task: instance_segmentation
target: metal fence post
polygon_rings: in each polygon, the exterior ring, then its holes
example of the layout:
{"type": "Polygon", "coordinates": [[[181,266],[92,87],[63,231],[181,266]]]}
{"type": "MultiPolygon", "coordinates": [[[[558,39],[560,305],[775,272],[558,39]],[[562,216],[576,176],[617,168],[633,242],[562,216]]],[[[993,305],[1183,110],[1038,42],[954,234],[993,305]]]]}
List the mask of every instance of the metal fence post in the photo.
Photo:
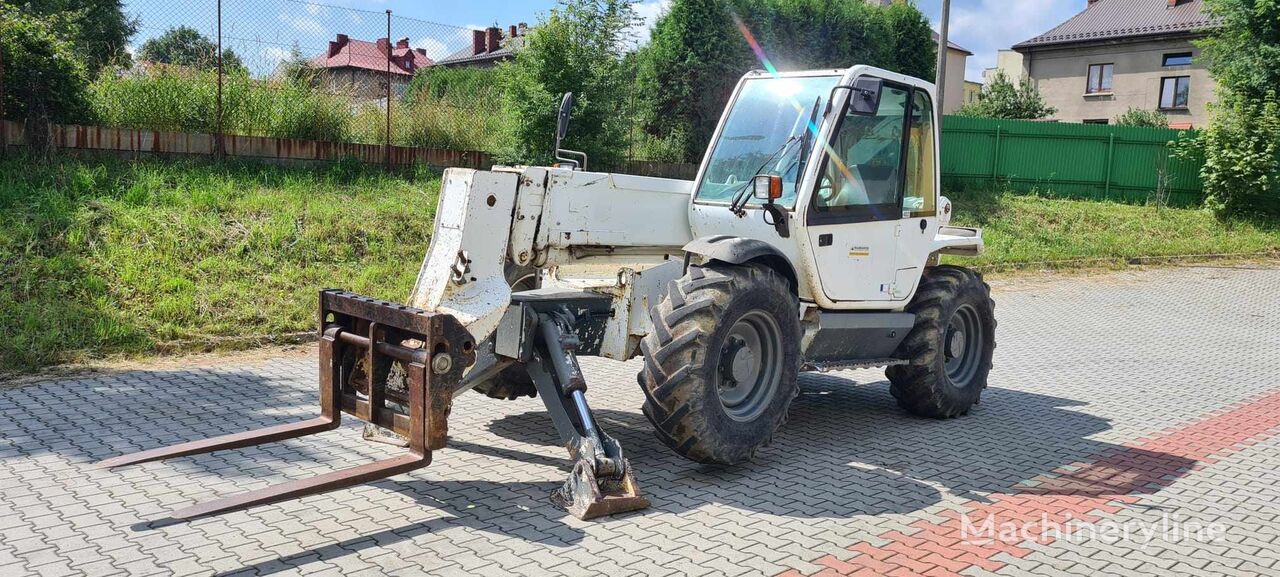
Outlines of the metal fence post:
{"type": "Polygon", "coordinates": [[[391,28],[392,10],[386,10],[387,20],[387,37],[386,44],[387,48],[386,61],[386,123],[384,151],[385,161],[385,169],[391,170],[391,142],[392,136],[391,132],[392,124],[392,80],[391,69],[393,50],[392,45],[391,28]]]}
{"type": "Polygon", "coordinates": [[[7,155],[8,139],[8,127],[6,111],[5,73],[3,52],[0,50],[0,157],[7,155]]]}
{"type": "Polygon", "coordinates": [[[216,121],[214,150],[215,158],[221,160],[224,154],[223,84],[224,80],[222,37],[222,0],[217,0],[217,80],[216,103],[216,121]]]}
{"type": "Polygon", "coordinates": [[[1114,159],[1115,137],[1114,131],[1109,134],[1106,170],[1106,178],[1104,186],[1104,196],[1106,200],[1110,200],[1110,194],[1112,179],[1114,159]]]}
{"type": "Polygon", "coordinates": [[[996,129],[994,147],[994,151],[991,170],[993,187],[998,184],[1000,160],[1002,126],[997,124],[996,129]]]}

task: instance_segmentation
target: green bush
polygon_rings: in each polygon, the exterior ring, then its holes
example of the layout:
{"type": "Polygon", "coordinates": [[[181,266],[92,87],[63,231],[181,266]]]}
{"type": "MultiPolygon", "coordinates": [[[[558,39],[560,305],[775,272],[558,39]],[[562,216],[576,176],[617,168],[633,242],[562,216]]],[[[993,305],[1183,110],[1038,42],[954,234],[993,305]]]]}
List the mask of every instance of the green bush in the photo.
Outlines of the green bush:
{"type": "Polygon", "coordinates": [[[1008,119],[1035,120],[1048,117],[1057,113],[1057,109],[1048,105],[1028,77],[1015,84],[1001,69],[989,84],[983,87],[976,102],[966,104],[955,113],[960,116],[1008,119]]]}
{"type": "Polygon", "coordinates": [[[1168,117],[1163,113],[1157,110],[1141,109],[1130,107],[1127,112],[1117,117],[1114,122],[1117,126],[1123,126],[1157,128],[1168,128],[1169,124],[1168,117]]]}
{"type": "Polygon", "coordinates": [[[7,4],[0,4],[0,55],[3,59],[4,102],[0,103],[6,118],[30,119],[30,126],[48,122],[82,122],[90,116],[86,92],[88,78],[85,66],[68,38],[75,36],[75,25],[61,16],[36,17],[7,4]]]}
{"type": "Polygon", "coordinates": [[[501,64],[498,72],[503,84],[503,111],[506,116],[507,139],[501,159],[506,162],[525,164],[546,164],[552,161],[556,114],[563,92],[573,92],[576,98],[571,126],[564,147],[586,152],[590,169],[618,167],[625,156],[628,121],[626,114],[629,90],[634,88],[624,73],[623,54],[627,32],[637,20],[627,0],[565,0],[528,33],[525,47],[517,52],[514,60],[501,64]]]}
{"type": "Polygon", "coordinates": [[[1226,98],[1213,109],[1211,124],[1197,135],[1175,143],[1177,152],[1184,157],[1203,156],[1204,162],[1201,172],[1206,197],[1205,205],[1221,218],[1268,216],[1280,216],[1280,105],[1275,92],[1270,92],[1259,102],[1237,97],[1226,98]]]}

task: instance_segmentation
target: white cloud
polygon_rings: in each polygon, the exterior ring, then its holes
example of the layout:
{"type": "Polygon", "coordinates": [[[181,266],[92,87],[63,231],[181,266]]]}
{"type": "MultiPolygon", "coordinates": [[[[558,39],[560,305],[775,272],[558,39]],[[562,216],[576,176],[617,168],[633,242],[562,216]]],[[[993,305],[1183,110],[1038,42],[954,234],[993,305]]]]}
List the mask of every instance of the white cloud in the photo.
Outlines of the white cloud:
{"type": "Polygon", "coordinates": [[[452,53],[448,45],[441,41],[433,38],[423,38],[411,44],[415,48],[420,48],[424,50],[429,58],[436,60],[440,59],[452,53]]]}
{"type": "MultiPolygon", "coordinates": [[[[1047,2],[1043,0],[959,0],[952,5],[949,39],[975,53],[968,60],[966,79],[980,81],[983,69],[995,66],[997,51],[1033,37],[1051,29],[1086,7],[1086,0],[1078,0],[1047,2]]],[[[936,28],[938,23],[938,6],[922,6],[929,14],[936,28]]]]}
{"type": "Polygon", "coordinates": [[[629,32],[633,39],[632,45],[641,45],[648,42],[650,32],[662,15],[666,13],[670,6],[672,0],[650,0],[636,3],[632,6],[641,21],[629,32]]]}
{"type": "Polygon", "coordinates": [[[316,20],[308,17],[296,16],[286,13],[279,14],[280,21],[296,31],[317,36],[326,36],[326,29],[316,20]]]}
{"type": "Polygon", "coordinates": [[[267,47],[263,49],[261,53],[264,59],[270,66],[274,66],[290,58],[292,54],[291,55],[291,50],[279,47],[267,47]]]}

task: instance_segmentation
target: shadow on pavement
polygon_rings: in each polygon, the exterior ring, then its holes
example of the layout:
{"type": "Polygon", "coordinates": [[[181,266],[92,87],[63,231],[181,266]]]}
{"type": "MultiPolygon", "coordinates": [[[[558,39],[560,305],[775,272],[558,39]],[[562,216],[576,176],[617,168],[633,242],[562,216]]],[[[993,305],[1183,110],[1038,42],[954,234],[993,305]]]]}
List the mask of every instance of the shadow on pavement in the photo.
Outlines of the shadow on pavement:
{"type": "MultiPolygon", "coordinates": [[[[705,466],[685,460],[662,445],[640,411],[596,410],[603,428],[620,441],[653,508],[595,522],[607,524],[658,513],[678,514],[712,504],[748,511],[801,519],[837,519],[916,512],[941,502],[944,492],[981,501],[987,493],[1023,493],[1033,490],[1019,484],[1079,462],[1104,463],[1076,480],[1067,475],[1043,491],[1057,490],[1074,494],[1127,495],[1152,493],[1189,471],[1195,461],[1091,440],[1111,427],[1105,419],[1074,410],[1083,402],[1007,389],[990,389],[969,417],[944,421],[914,418],[897,407],[882,380],[859,383],[844,375],[804,374],[787,423],[752,463],[736,467],[705,466]]],[[[41,386],[38,395],[5,394],[0,401],[15,418],[0,426],[0,436],[23,441],[19,457],[51,452],[84,462],[153,447],[309,417],[315,402],[315,392],[251,372],[196,370],[148,372],[146,385],[138,385],[127,375],[41,386]]],[[[583,539],[582,524],[572,522],[546,498],[559,483],[482,480],[414,480],[380,480],[371,484],[409,496],[422,505],[446,511],[446,516],[323,546],[236,570],[272,573],[457,527],[466,527],[553,547],[569,547],[583,539]]],[[[226,478],[254,478],[284,463],[309,462],[316,470],[346,466],[350,460],[373,460],[395,450],[364,444],[340,446],[325,442],[322,449],[303,443],[267,445],[250,453],[233,451],[169,462],[186,473],[206,472],[226,478]]],[[[488,423],[488,430],[502,439],[495,444],[454,439],[438,459],[451,459],[459,452],[568,470],[569,458],[559,450],[536,452],[508,445],[555,447],[559,440],[542,410],[505,415],[488,423]]]]}

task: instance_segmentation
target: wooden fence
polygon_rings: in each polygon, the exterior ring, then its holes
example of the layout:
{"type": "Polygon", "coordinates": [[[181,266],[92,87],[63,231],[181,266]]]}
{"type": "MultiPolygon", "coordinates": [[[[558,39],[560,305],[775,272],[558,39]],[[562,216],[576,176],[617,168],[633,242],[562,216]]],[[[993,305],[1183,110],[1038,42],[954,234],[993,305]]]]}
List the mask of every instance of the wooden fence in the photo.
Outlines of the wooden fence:
{"type": "MultiPolygon", "coordinates": [[[[351,158],[368,163],[381,164],[389,162],[394,166],[421,164],[437,167],[460,167],[486,169],[493,165],[490,155],[483,152],[350,143],[341,143],[268,137],[224,135],[224,155],[231,157],[250,158],[285,164],[312,162],[328,162],[351,158]]],[[[216,135],[200,133],[178,133],[139,129],[93,127],[70,125],[51,125],[52,141],[60,149],[110,152],[138,157],[146,155],[213,155],[216,149],[216,135]]],[[[14,147],[24,142],[24,128],[21,122],[0,120],[0,142],[14,147]]]]}

